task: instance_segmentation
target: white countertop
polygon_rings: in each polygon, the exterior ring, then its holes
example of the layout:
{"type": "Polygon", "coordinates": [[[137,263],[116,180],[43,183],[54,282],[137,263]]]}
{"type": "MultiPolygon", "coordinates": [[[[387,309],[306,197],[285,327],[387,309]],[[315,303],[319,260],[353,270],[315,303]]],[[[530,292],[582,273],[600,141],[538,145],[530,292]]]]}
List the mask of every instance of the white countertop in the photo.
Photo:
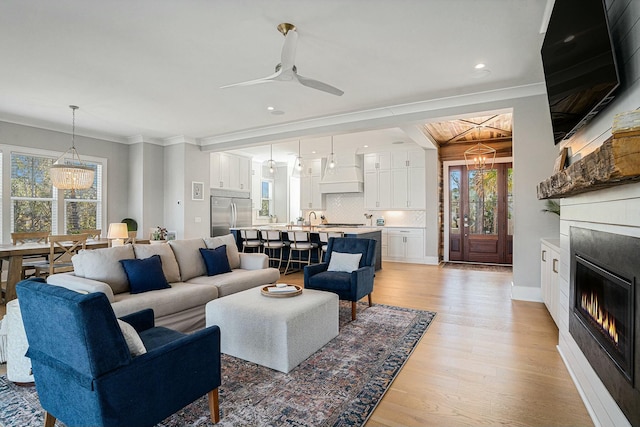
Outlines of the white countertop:
{"type": "Polygon", "coordinates": [[[327,227],[305,226],[278,226],[260,225],[253,227],[246,227],[232,228],[229,230],[255,229],[266,230],[278,230],[283,232],[290,231],[310,231],[311,233],[326,232],[342,232],[346,234],[364,234],[378,231],[382,231],[382,227],[327,227]]]}

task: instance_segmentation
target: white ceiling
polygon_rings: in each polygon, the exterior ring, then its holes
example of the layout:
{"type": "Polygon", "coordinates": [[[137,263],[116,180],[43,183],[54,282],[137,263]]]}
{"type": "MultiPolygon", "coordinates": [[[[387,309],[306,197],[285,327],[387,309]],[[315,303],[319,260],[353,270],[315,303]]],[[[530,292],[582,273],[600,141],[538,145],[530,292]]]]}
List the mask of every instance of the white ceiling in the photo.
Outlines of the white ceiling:
{"type": "MultiPolygon", "coordinates": [[[[163,143],[176,136],[203,145],[232,140],[243,132],[267,133],[276,126],[304,127],[305,122],[323,120],[334,123],[353,113],[440,98],[541,83],[543,79],[539,51],[543,35],[539,33],[547,0],[243,0],[1,0],[0,5],[0,120],[69,132],[71,119],[70,103],[80,106],[76,116],[76,133],[122,142],[141,140],[163,143]],[[296,62],[299,74],[334,85],[346,92],[340,97],[286,82],[220,89],[220,86],[270,75],[279,61],[284,38],[275,28],[281,21],[296,24],[299,33],[296,62]],[[486,63],[488,72],[473,70],[478,62],[486,63]],[[274,116],[266,108],[270,105],[283,112],[274,116]]],[[[397,129],[388,131],[390,140],[398,140],[397,129]]]]}

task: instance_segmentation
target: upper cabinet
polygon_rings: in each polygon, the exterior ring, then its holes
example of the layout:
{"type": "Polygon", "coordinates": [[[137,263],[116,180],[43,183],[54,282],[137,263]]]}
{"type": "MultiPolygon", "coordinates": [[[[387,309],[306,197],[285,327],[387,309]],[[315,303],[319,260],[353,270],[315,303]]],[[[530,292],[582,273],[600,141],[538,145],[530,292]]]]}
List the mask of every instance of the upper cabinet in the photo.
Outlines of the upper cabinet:
{"type": "Polygon", "coordinates": [[[210,184],[211,188],[235,190],[249,191],[251,187],[250,164],[250,159],[240,156],[224,153],[211,153],[210,158],[210,184]]]}
{"type": "Polygon", "coordinates": [[[403,151],[365,154],[364,159],[365,170],[364,177],[364,209],[426,209],[425,178],[425,155],[423,150],[412,150],[410,151],[403,151]]]}

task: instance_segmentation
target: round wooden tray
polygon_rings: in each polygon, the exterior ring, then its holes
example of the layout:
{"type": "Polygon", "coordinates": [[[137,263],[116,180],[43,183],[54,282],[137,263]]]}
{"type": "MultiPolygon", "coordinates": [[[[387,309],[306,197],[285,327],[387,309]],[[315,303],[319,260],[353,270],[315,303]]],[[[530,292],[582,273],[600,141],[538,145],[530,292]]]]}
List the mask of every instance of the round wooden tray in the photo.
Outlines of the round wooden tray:
{"type": "Polygon", "coordinates": [[[269,288],[275,287],[275,285],[269,285],[261,288],[262,295],[269,297],[280,298],[284,298],[297,296],[302,293],[302,287],[297,285],[288,285],[293,286],[296,288],[296,291],[289,292],[275,293],[269,292],[269,288]]]}

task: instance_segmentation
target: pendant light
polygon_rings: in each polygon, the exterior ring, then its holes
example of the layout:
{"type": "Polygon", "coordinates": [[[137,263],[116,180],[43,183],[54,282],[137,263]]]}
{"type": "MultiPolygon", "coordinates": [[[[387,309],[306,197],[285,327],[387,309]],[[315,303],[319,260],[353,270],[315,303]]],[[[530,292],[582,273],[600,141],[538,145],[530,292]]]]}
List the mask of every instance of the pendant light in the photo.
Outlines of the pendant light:
{"type": "Polygon", "coordinates": [[[70,105],[73,114],[72,129],[72,146],[54,162],[50,169],[50,175],[53,186],[59,189],[69,190],[73,191],[83,189],[88,189],[93,185],[95,173],[94,169],[82,162],[78,153],[75,147],[75,112],[79,107],[74,105],[70,105]],[[69,153],[71,153],[70,163],[65,163],[65,156],[69,153]]]}
{"type": "Polygon", "coordinates": [[[334,174],[337,168],[337,163],[335,157],[334,151],[333,136],[331,136],[331,152],[329,158],[327,159],[327,163],[325,167],[325,175],[330,175],[334,174]]]}
{"type": "Polygon", "coordinates": [[[304,170],[303,158],[301,156],[301,142],[299,139],[298,144],[298,155],[295,159],[292,174],[293,177],[299,177],[303,176],[305,171],[304,170]]]}
{"type": "Polygon", "coordinates": [[[274,178],[277,174],[277,165],[275,160],[273,160],[273,146],[271,143],[270,148],[270,158],[265,163],[264,161],[264,165],[267,170],[267,174],[270,178],[274,178]]]}
{"type": "Polygon", "coordinates": [[[468,149],[464,152],[464,156],[467,169],[471,170],[474,169],[482,171],[486,169],[493,169],[496,155],[496,150],[484,144],[478,143],[477,145],[468,149]]]}

